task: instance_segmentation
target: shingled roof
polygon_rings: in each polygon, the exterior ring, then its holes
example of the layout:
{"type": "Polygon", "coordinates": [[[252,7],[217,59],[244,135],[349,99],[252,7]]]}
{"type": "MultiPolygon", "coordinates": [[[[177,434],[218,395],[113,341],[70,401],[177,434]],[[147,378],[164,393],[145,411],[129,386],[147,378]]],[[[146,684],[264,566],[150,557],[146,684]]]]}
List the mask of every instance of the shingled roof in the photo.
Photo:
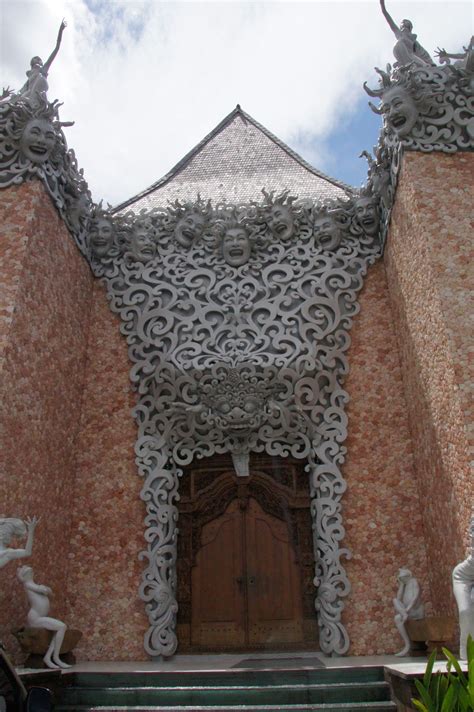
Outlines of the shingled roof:
{"type": "Polygon", "coordinates": [[[115,207],[114,212],[132,209],[136,211],[158,207],[166,207],[169,201],[179,199],[184,201],[195,200],[198,194],[204,199],[210,199],[214,201],[241,202],[261,199],[261,189],[281,191],[288,188],[293,195],[318,202],[331,198],[343,197],[354,190],[350,186],[329,177],[314,168],[238,106],[173,168],[162,178],[145,190],[115,207]]]}

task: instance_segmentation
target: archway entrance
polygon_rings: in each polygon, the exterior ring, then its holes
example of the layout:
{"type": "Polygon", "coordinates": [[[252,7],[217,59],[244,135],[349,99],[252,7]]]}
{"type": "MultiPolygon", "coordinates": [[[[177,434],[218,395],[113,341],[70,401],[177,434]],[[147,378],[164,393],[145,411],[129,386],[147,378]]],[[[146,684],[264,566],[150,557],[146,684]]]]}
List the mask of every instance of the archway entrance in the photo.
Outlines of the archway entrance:
{"type": "Polygon", "coordinates": [[[251,461],[250,478],[236,477],[229,459],[221,457],[198,463],[186,472],[182,481],[179,526],[178,563],[178,633],[180,650],[211,651],[258,649],[317,648],[317,626],[314,608],[314,565],[307,479],[301,462],[258,457],[251,461]]]}

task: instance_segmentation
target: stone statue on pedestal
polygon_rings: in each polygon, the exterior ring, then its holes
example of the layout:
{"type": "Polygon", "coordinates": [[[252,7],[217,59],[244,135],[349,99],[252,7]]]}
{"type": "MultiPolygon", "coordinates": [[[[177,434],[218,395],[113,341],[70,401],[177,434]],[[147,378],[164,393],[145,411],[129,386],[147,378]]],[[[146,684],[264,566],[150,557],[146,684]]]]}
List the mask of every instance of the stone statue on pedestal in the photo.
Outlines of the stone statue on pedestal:
{"type": "Polygon", "coordinates": [[[0,519],[0,568],[4,567],[10,560],[31,557],[35,529],[39,520],[35,517],[28,518],[24,521],[17,518],[4,518],[0,519]],[[28,534],[27,542],[24,549],[19,549],[9,548],[10,541],[14,537],[23,537],[28,534]]]}
{"type": "Polygon", "coordinates": [[[52,592],[49,587],[42,585],[36,584],[33,579],[33,569],[29,566],[23,566],[18,569],[17,575],[19,580],[23,583],[30,606],[27,618],[29,626],[35,628],[42,628],[48,630],[53,631],[53,636],[43,660],[47,667],[54,669],[71,667],[61,660],[59,656],[67,627],[63,622],[48,616],[50,607],[49,596],[52,592]]]}
{"type": "Polygon", "coordinates": [[[474,638],[474,515],[472,515],[469,530],[471,541],[471,551],[467,558],[455,567],[452,574],[453,589],[459,613],[460,639],[460,644],[459,657],[462,661],[467,659],[467,639],[469,634],[474,638]]]}
{"type": "Polygon", "coordinates": [[[393,603],[396,613],[394,620],[397,628],[404,642],[404,647],[395,655],[400,656],[405,656],[409,653],[410,647],[410,640],[406,629],[405,624],[408,619],[418,620],[424,618],[424,607],[421,601],[421,592],[419,584],[417,580],[412,574],[410,570],[403,568],[399,570],[398,577],[399,586],[396,598],[393,599],[393,603]]]}

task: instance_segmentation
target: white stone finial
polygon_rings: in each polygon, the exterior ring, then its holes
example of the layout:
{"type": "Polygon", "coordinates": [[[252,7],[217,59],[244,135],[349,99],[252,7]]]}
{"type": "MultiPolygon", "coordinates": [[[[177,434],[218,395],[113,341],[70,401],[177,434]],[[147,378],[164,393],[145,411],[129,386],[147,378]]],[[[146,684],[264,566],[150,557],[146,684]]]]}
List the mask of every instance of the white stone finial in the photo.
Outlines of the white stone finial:
{"type": "Polygon", "coordinates": [[[474,532],[474,513],[471,517],[469,529],[471,551],[465,560],[455,566],[452,574],[453,590],[459,612],[460,642],[459,658],[462,660],[467,660],[467,639],[469,634],[474,638],[474,532]]]}
{"type": "Polygon", "coordinates": [[[398,574],[398,578],[399,586],[396,598],[392,599],[396,614],[394,618],[395,624],[404,642],[404,647],[395,655],[400,656],[404,656],[408,655],[410,648],[410,640],[406,629],[405,624],[408,619],[418,620],[424,618],[424,607],[421,601],[421,590],[418,582],[409,569],[401,568],[398,574]]]}
{"type": "Polygon", "coordinates": [[[18,518],[0,518],[0,568],[4,567],[10,560],[31,557],[35,529],[39,520],[36,516],[32,518],[28,518],[24,521],[18,518]],[[26,533],[28,535],[26,545],[24,549],[9,548],[10,541],[14,537],[24,537],[26,533]]]}
{"type": "Polygon", "coordinates": [[[47,630],[53,631],[53,636],[47,651],[43,658],[46,666],[52,669],[65,668],[71,667],[61,660],[59,655],[67,627],[65,623],[49,616],[50,605],[49,596],[52,592],[49,587],[42,585],[36,584],[33,579],[33,569],[29,566],[23,566],[18,569],[17,574],[19,580],[23,583],[30,607],[27,618],[28,626],[35,628],[43,628],[47,630]]]}

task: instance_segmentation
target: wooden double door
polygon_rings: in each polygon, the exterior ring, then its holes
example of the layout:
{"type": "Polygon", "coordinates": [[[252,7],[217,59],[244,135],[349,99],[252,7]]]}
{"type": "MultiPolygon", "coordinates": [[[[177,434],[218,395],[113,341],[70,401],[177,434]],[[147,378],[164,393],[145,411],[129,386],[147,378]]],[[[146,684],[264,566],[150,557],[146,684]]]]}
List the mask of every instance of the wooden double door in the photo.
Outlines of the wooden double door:
{"type": "Polygon", "coordinates": [[[287,522],[265,511],[254,497],[233,499],[222,514],[204,525],[201,530],[200,545],[192,571],[191,643],[194,648],[215,650],[272,647],[302,643],[304,639],[301,582],[301,575],[287,522]]]}

